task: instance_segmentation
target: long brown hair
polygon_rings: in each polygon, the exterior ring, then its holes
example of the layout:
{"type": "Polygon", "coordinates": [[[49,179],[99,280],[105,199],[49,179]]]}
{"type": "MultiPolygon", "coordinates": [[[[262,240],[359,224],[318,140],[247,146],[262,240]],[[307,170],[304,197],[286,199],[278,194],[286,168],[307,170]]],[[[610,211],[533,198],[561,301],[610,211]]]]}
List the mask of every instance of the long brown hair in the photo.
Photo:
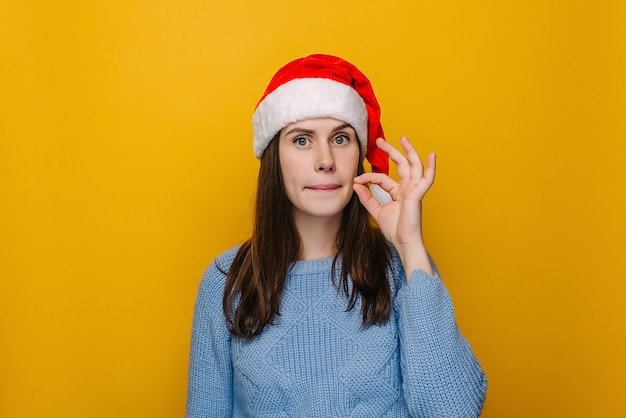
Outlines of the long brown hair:
{"type": "MultiPolygon", "coordinates": [[[[278,133],[264,151],[259,170],[253,231],[251,238],[241,246],[227,273],[223,301],[223,308],[229,331],[232,335],[250,340],[261,333],[279,311],[286,277],[291,264],[297,261],[301,245],[299,235],[292,216],[292,206],[285,193],[279,159],[278,133]]],[[[388,320],[391,309],[391,292],[386,272],[390,262],[391,255],[384,236],[367,211],[360,203],[355,193],[344,209],[336,244],[338,251],[333,261],[332,276],[334,282],[349,298],[347,310],[352,309],[361,295],[362,315],[362,325],[383,324],[388,320]],[[338,283],[335,276],[335,265],[341,255],[341,273],[338,283]]],[[[358,174],[363,173],[363,166],[359,163],[358,174]]]]}

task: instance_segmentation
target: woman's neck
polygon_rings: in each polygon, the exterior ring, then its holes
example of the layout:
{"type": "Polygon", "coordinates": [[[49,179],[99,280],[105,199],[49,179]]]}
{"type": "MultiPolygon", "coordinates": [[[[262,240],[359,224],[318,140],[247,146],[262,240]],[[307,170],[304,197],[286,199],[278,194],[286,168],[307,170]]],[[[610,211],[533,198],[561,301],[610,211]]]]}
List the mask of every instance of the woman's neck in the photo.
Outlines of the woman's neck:
{"type": "Polygon", "coordinates": [[[337,253],[336,240],[341,224],[341,218],[337,217],[330,219],[308,218],[295,219],[295,224],[300,237],[301,245],[299,260],[310,260],[324,258],[333,256],[337,253]]]}

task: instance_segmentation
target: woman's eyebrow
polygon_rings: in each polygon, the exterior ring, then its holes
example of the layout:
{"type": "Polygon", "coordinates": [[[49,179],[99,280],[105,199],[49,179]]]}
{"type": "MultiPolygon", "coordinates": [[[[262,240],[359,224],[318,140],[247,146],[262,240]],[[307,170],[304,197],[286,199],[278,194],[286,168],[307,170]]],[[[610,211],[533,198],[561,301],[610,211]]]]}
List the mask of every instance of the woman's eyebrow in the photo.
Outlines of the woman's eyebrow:
{"type": "Polygon", "coordinates": [[[336,132],[342,130],[346,128],[352,128],[352,127],[350,124],[346,123],[343,124],[338,126],[333,129],[333,132],[336,132]]]}
{"type": "Polygon", "coordinates": [[[285,135],[290,135],[294,133],[315,134],[313,133],[316,131],[307,129],[296,127],[292,129],[285,133],[285,135]]]}
{"type": "MultiPolygon", "coordinates": [[[[306,134],[314,134],[316,130],[307,129],[299,127],[294,127],[294,128],[286,132],[285,135],[290,135],[295,133],[306,134]]],[[[342,130],[346,128],[352,128],[350,124],[346,123],[333,127],[332,131],[333,133],[342,130]]]]}

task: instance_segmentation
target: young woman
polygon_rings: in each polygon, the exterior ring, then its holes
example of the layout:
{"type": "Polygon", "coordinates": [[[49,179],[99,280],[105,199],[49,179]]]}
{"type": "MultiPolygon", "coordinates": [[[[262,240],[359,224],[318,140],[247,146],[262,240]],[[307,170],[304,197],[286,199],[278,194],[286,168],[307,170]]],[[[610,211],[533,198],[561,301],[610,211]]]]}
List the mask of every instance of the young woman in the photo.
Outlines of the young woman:
{"type": "Polygon", "coordinates": [[[479,416],[486,393],[486,378],[469,345],[457,328],[450,298],[424,245],[421,227],[421,200],[434,182],[436,157],[431,153],[425,171],[416,151],[406,137],[400,141],[404,154],[385,141],[380,122],[380,109],[368,80],[355,66],[335,56],[313,55],[290,62],[276,73],[256,108],[253,118],[255,156],[261,158],[253,233],[249,241],[218,256],[208,268],[200,284],[193,322],[187,408],[187,417],[471,417],[479,416]],[[399,182],[388,177],[388,158],[396,164],[399,182]],[[365,173],[361,162],[366,156],[373,170],[365,173]]]}

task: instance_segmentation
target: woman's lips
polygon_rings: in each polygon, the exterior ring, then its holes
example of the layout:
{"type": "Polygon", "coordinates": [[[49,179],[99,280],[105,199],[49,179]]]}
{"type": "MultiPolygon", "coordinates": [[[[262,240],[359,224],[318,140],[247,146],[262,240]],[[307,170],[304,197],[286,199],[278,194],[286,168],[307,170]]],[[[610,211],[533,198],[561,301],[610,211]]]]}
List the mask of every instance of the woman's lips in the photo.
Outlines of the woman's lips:
{"type": "Polygon", "coordinates": [[[307,186],[308,189],[320,191],[328,191],[335,190],[341,187],[340,185],[336,184],[321,184],[317,185],[307,186]]]}

